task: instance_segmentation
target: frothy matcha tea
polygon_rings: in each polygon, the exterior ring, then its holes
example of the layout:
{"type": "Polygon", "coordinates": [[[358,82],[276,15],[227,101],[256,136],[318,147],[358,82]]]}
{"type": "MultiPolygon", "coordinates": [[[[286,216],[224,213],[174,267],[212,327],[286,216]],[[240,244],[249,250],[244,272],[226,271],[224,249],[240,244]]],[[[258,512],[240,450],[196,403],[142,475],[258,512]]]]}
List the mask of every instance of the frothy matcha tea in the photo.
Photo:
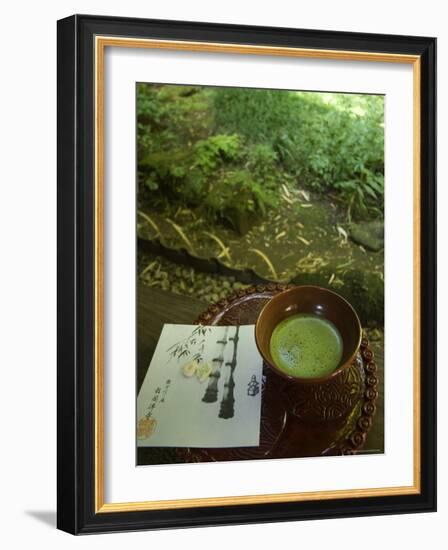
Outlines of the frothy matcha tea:
{"type": "Polygon", "coordinates": [[[326,319],[313,314],[297,314],[283,320],[275,328],[270,339],[270,352],[276,366],[281,370],[290,375],[305,378],[322,377],[332,372],[337,368],[342,357],[343,345],[341,335],[333,323],[326,319]]]}

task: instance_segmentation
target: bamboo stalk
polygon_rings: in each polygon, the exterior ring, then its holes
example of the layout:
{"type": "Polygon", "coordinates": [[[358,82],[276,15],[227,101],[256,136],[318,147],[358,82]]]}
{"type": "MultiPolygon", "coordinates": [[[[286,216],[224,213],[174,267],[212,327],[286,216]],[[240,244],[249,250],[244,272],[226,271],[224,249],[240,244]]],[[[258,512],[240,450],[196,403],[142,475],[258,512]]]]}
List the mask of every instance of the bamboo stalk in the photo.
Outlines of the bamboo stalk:
{"type": "Polygon", "coordinates": [[[234,396],[234,390],[235,384],[233,376],[237,363],[237,352],[239,337],[239,331],[240,327],[236,326],[234,337],[230,338],[233,343],[233,353],[232,360],[225,365],[229,367],[224,385],[224,392],[220,407],[219,417],[224,419],[233,418],[234,414],[234,405],[235,401],[234,396]]]}
{"type": "Polygon", "coordinates": [[[218,346],[217,355],[212,361],[212,371],[210,374],[208,384],[203,397],[201,401],[208,403],[212,403],[217,401],[218,389],[218,383],[220,376],[220,372],[222,364],[224,361],[224,350],[227,343],[227,337],[229,328],[228,325],[225,329],[224,334],[222,339],[217,341],[218,346]]]}

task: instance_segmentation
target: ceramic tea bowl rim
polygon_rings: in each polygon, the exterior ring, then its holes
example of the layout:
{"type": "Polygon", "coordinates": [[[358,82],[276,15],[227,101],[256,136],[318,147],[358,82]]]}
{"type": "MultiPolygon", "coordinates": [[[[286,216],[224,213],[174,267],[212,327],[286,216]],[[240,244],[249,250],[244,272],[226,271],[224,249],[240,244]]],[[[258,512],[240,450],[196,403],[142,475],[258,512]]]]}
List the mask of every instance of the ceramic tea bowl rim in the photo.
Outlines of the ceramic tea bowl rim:
{"type": "Polygon", "coordinates": [[[265,363],[277,374],[288,381],[301,384],[314,384],[325,383],[339,375],[343,371],[350,367],[353,363],[360,350],[362,338],[362,326],[358,316],[354,308],[347,300],[337,293],[326,288],[315,285],[297,285],[280,292],[272,296],[259,312],[255,326],[255,339],[258,350],[265,363]],[[259,322],[262,317],[263,313],[267,308],[271,302],[282,297],[286,294],[294,294],[298,289],[304,290],[309,289],[316,290],[331,294],[346,304],[353,314],[359,333],[358,342],[349,358],[330,373],[321,377],[299,377],[288,374],[277,367],[273,361],[266,357],[260,344],[258,332],[260,324],[259,322]]]}

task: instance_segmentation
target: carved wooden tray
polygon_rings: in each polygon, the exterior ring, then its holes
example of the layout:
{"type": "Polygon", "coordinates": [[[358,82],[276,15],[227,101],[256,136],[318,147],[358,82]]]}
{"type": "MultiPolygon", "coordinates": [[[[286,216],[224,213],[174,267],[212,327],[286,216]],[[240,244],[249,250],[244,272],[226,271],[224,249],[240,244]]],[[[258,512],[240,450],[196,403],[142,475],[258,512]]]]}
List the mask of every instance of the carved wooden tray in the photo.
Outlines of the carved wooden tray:
{"type": "MultiPolygon", "coordinates": [[[[298,386],[282,379],[264,364],[263,371],[260,445],[256,447],[197,449],[177,449],[178,457],[182,462],[221,461],[266,458],[278,458],[354,454],[362,448],[376,411],[377,389],[377,368],[367,338],[363,337],[360,352],[351,367],[332,380],[323,384],[308,384],[298,386]]],[[[195,323],[214,325],[235,325],[254,324],[262,307],[274,295],[292,285],[268,284],[245,289],[211,306],[199,316],[195,323]]]]}

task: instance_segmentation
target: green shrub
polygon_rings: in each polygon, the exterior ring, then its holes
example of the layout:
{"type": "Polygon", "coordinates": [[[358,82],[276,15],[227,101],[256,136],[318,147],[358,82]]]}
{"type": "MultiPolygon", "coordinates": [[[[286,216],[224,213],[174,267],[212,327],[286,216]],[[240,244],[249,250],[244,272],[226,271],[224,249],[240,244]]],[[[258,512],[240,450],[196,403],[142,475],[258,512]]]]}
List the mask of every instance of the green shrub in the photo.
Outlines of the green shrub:
{"type": "Polygon", "coordinates": [[[233,135],[216,135],[197,142],[194,147],[193,158],[194,156],[193,168],[199,168],[204,174],[209,175],[213,172],[222,161],[233,161],[237,159],[240,152],[240,138],[235,134],[233,135]]]}
{"type": "Polygon", "coordinates": [[[257,182],[247,170],[236,170],[234,171],[225,171],[216,180],[211,183],[204,205],[210,210],[211,215],[222,214],[225,218],[230,210],[240,210],[243,204],[244,210],[251,214],[265,216],[267,207],[274,205],[274,198],[272,194],[264,188],[264,186],[257,182]]]}
{"type": "Polygon", "coordinates": [[[379,96],[366,96],[342,94],[316,94],[305,92],[235,89],[216,89],[213,95],[216,131],[231,131],[240,133],[249,141],[269,147],[281,165],[282,170],[302,184],[321,192],[334,191],[347,201],[348,215],[367,217],[370,213],[377,215],[382,212],[384,191],[383,168],[384,135],[383,124],[383,98],[379,96]]]}
{"type": "Polygon", "coordinates": [[[215,131],[220,132],[237,133],[244,136],[248,142],[274,144],[278,137],[286,131],[292,130],[291,117],[291,109],[295,104],[291,93],[287,91],[233,88],[214,88],[212,97],[215,126],[215,131]]]}
{"type": "Polygon", "coordinates": [[[141,158],[140,167],[143,174],[143,182],[150,191],[158,191],[171,198],[184,204],[200,207],[208,217],[215,220],[228,217],[230,211],[237,210],[258,216],[265,215],[267,206],[274,204],[268,190],[267,178],[270,173],[267,167],[272,166],[275,156],[269,150],[262,147],[245,148],[238,135],[215,135],[203,140],[200,140],[191,147],[172,151],[154,153],[141,158]],[[240,163],[254,170],[241,169],[240,163]]]}

